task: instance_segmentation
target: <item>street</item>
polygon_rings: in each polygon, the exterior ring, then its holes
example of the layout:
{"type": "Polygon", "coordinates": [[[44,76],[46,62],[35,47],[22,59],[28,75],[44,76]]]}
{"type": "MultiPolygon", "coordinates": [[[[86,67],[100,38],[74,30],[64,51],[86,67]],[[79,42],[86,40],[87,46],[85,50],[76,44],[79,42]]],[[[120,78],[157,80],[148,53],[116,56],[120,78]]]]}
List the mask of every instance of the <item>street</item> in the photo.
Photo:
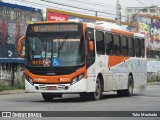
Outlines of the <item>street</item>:
{"type": "Polygon", "coordinates": [[[138,89],[134,90],[134,95],[131,97],[121,97],[117,96],[116,92],[108,92],[104,93],[104,98],[98,101],[85,101],[81,99],[80,98],[78,94],[71,94],[63,95],[63,98],[58,98],[56,99],[52,102],[44,102],[43,98],[42,98],[41,94],[37,93],[24,93],[18,94],[0,95],[0,111],[160,111],[160,85],[148,85],[142,90],[138,89]]]}

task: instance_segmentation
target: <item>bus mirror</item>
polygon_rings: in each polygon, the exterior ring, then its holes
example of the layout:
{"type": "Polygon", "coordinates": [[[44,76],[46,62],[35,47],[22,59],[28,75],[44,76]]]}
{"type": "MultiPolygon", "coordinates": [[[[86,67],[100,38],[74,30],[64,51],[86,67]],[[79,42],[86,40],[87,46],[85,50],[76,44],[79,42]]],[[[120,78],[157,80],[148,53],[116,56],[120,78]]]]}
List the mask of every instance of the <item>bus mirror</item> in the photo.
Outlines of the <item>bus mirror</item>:
{"type": "Polygon", "coordinates": [[[93,41],[89,41],[89,51],[92,52],[94,51],[94,45],[93,41]]]}
{"type": "Polygon", "coordinates": [[[18,40],[17,51],[18,49],[18,53],[23,59],[25,55],[25,38],[27,37],[23,36],[18,40]]]}

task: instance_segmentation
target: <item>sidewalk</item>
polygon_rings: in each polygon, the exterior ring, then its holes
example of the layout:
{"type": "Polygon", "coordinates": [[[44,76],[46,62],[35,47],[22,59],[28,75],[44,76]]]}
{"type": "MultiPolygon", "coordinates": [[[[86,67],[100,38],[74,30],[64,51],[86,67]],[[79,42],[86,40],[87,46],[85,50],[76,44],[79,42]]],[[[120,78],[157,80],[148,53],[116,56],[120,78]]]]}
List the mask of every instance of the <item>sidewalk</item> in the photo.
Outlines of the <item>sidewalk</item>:
{"type": "Polygon", "coordinates": [[[160,85],[160,82],[150,82],[145,85],[160,85]]]}
{"type": "Polygon", "coordinates": [[[0,91],[0,95],[15,94],[25,93],[25,90],[23,89],[17,89],[15,90],[10,90],[0,91]]]}

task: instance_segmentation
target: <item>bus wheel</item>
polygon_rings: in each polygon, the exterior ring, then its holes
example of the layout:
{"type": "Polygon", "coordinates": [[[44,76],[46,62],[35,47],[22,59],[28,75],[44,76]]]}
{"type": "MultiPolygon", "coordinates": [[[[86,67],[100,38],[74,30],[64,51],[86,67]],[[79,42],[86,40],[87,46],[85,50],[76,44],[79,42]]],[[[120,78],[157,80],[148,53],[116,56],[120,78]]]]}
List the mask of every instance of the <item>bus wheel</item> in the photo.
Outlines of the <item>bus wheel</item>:
{"type": "Polygon", "coordinates": [[[133,94],[133,77],[129,75],[128,79],[129,85],[128,83],[128,88],[129,89],[125,90],[125,95],[128,96],[132,96],[133,94]]]}
{"type": "Polygon", "coordinates": [[[95,92],[90,93],[90,96],[92,100],[99,100],[102,96],[102,85],[99,78],[97,78],[96,83],[96,88],[95,92]]]}
{"type": "Polygon", "coordinates": [[[117,92],[118,96],[132,96],[133,92],[133,77],[129,75],[128,80],[128,88],[124,90],[118,90],[117,92]]]}
{"type": "Polygon", "coordinates": [[[43,99],[47,102],[49,102],[53,101],[54,96],[50,94],[46,93],[42,93],[42,95],[43,99]]]}

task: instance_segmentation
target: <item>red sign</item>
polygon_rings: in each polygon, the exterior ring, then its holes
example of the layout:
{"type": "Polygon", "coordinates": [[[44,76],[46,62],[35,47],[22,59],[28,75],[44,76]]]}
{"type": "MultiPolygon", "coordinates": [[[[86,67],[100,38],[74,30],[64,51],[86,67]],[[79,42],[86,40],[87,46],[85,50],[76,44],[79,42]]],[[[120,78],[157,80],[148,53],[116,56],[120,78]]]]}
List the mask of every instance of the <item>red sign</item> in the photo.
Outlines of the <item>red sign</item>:
{"type": "Polygon", "coordinates": [[[50,66],[51,61],[47,59],[43,61],[43,65],[47,67],[50,66]]]}
{"type": "Polygon", "coordinates": [[[67,21],[68,20],[68,16],[66,15],[54,13],[48,12],[47,16],[48,15],[47,19],[48,17],[47,21],[67,21]]]}

